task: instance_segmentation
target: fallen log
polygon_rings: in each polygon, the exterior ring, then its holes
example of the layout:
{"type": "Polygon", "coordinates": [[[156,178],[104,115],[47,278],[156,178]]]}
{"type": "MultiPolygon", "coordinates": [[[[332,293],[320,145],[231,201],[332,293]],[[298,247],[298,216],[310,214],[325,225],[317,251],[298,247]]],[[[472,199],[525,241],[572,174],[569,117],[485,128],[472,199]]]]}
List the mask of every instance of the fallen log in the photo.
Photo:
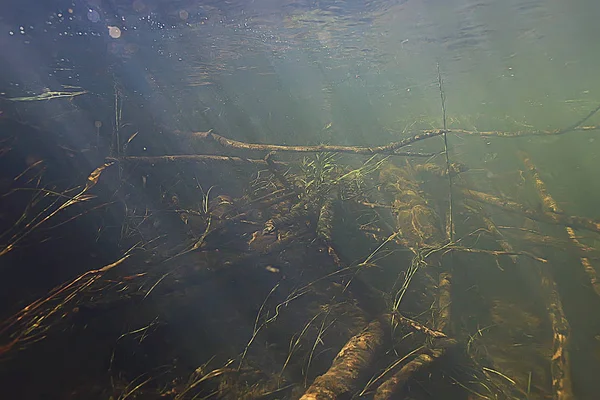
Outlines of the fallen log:
{"type": "MultiPolygon", "coordinates": [[[[549,193],[544,182],[536,168],[529,158],[523,153],[522,155],[523,161],[533,177],[538,194],[543,203],[544,209],[554,213],[563,214],[563,211],[558,204],[549,193]]],[[[580,261],[594,291],[598,295],[600,295],[600,282],[598,278],[596,270],[588,257],[581,256],[580,261]]],[[[567,226],[565,229],[569,238],[576,248],[581,248],[583,247],[577,238],[575,232],[571,226],[567,226]]]]}
{"type": "Polygon", "coordinates": [[[452,348],[456,347],[457,343],[455,340],[445,338],[440,340],[436,343],[436,347],[421,354],[406,364],[396,373],[379,386],[373,398],[375,400],[389,400],[397,398],[406,385],[416,374],[429,368],[452,348]]]}
{"type": "Polygon", "coordinates": [[[538,268],[537,269],[541,279],[541,286],[552,326],[553,336],[553,354],[550,361],[552,378],[553,396],[554,400],[570,400],[574,398],[571,379],[569,346],[570,326],[565,316],[563,309],[561,300],[557,291],[556,284],[552,279],[546,268],[538,268]]]}
{"type": "MultiPolygon", "coordinates": [[[[559,400],[569,400],[574,398],[572,388],[569,349],[570,326],[563,311],[562,302],[557,290],[557,286],[550,272],[545,268],[536,268],[541,279],[541,286],[552,325],[553,335],[553,354],[551,360],[551,368],[553,392],[554,399],[559,400]]],[[[536,168],[527,156],[523,154],[523,162],[530,172],[534,180],[535,186],[541,199],[545,209],[555,213],[562,213],[562,211],[556,202],[550,195],[536,168]]],[[[589,264],[589,260],[583,257],[581,261],[585,268],[585,263],[589,264]]],[[[571,236],[571,232],[567,231],[571,236]]]]}
{"type": "Polygon", "coordinates": [[[476,201],[500,208],[513,213],[517,213],[536,221],[578,228],[600,233],[600,222],[586,218],[575,216],[570,216],[563,214],[552,212],[538,212],[528,208],[519,203],[506,199],[502,199],[487,193],[477,191],[463,188],[462,193],[466,196],[476,201]]]}
{"type": "Polygon", "coordinates": [[[300,400],[329,400],[345,398],[350,398],[364,380],[378,353],[384,341],[384,328],[382,322],[378,320],[374,320],[360,333],[351,338],[336,356],[327,372],[316,378],[300,400]]]}

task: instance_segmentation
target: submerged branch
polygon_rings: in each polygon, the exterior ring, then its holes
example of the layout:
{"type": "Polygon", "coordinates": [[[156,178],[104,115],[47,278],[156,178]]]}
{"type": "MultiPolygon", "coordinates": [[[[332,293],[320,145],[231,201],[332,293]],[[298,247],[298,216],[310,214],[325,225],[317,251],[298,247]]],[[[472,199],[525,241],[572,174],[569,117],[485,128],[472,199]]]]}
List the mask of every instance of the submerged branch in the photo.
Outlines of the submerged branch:
{"type": "MultiPolygon", "coordinates": [[[[542,201],[545,210],[549,212],[560,213],[562,215],[563,211],[555,200],[548,192],[545,184],[535,166],[531,161],[528,156],[523,153],[522,155],[523,161],[532,176],[534,180],[538,195],[542,201]]],[[[600,295],[600,282],[597,275],[596,270],[588,257],[581,256],[580,261],[585,273],[590,281],[592,287],[596,294],[600,295]]],[[[572,226],[567,226],[565,229],[568,236],[576,249],[579,249],[583,247],[577,238],[572,226]]]]}
{"type": "Polygon", "coordinates": [[[397,152],[398,149],[419,141],[433,137],[443,135],[446,131],[442,129],[438,130],[424,130],[413,136],[387,145],[371,147],[345,146],[326,145],[308,146],[294,146],[266,144],[259,144],[247,143],[226,138],[215,133],[211,130],[204,132],[192,132],[186,134],[196,138],[206,140],[211,140],[224,147],[229,148],[260,151],[268,151],[297,152],[308,153],[329,152],[372,155],[375,154],[384,154],[404,156],[423,157],[430,157],[438,153],[427,153],[397,152]]]}
{"type": "Polygon", "coordinates": [[[440,343],[434,348],[430,349],[416,357],[405,365],[397,372],[379,386],[374,396],[374,400],[386,400],[390,399],[401,398],[402,391],[410,380],[418,373],[432,367],[436,361],[443,357],[450,350],[456,347],[457,343],[454,339],[440,339],[440,343]]]}
{"type": "Polygon", "coordinates": [[[586,218],[575,216],[569,216],[564,214],[552,212],[538,212],[528,208],[519,203],[506,199],[502,199],[486,193],[467,189],[462,189],[463,194],[474,200],[488,204],[492,206],[498,207],[510,212],[518,213],[530,219],[542,222],[574,227],[600,233],[600,222],[586,218]]]}
{"type": "MultiPolygon", "coordinates": [[[[226,162],[239,165],[254,165],[262,167],[265,167],[269,164],[264,160],[252,159],[230,156],[208,155],[176,155],[154,156],[130,156],[115,158],[109,158],[106,160],[124,163],[148,163],[155,164],[178,163],[191,163],[214,162],[226,162]]],[[[274,164],[282,166],[287,166],[287,163],[279,161],[272,161],[274,164]]]]}
{"type": "Polygon", "coordinates": [[[551,136],[560,135],[568,132],[577,131],[589,131],[600,130],[600,126],[596,125],[591,125],[589,126],[579,126],[572,128],[566,129],[544,130],[518,131],[509,132],[501,131],[471,131],[463,129],[450,129],[448,133],[451,133],[484,136],[488,137],[492,136],[506,138],[512,138],[530,136],[551,136]]]}

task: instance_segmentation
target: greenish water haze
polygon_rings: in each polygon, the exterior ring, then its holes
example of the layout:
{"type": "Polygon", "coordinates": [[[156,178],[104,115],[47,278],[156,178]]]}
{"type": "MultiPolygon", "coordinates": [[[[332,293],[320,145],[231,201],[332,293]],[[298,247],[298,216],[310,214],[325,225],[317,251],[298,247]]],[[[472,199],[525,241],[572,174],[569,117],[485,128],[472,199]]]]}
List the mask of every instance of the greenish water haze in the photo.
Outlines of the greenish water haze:
{"type": "MultiPolygon", "coordinates": [[[[409,128],[442,127],[436,65],[440,65],[447,102],[448,126],[473,130],[506,130],[557,129],[570,125],[588,113],[600,100],[600,80],[597,75],[600,56],[598,48],[600,3],[592,1],[450,1],[346,2],[253,2],[229,12],[239,24],[197,27],[198,37],[210,30],[214,41],[236,48],[234,57],[225,62],[227,73],[213,77],[220,80],[219,94],[227,93],[238,114],[246,114],[256,133],[250,139],[304,143],[375,144],[396,140],[409,128]]],[[[515,150],[528,150],[543,173],[554,196],[571,211],[592,217],[600,217],[596,202],[600,187],[595,175],[599,142],[595,141],[596,131],[552,138],[506,139],[451,138],[452,153],[475,168],[485,168],[490,161],[497,168],[516,168],[515,150]]],[[[197,51],[186,52],[184,63],[196,57],[205,58],[206,49],[198,46],[197,51]]],[[[225,135],[244,137],[230,122],[222,122],[225,135]]],[[[214,101],[211,90],[197,92],[207,102],[214,101]]],[[[214,55],[215,61],[228,55],[214,55]]]]}
{"type": "MultiPolygon", "coordinates": [[[[473,131],[502,131],[553,130],[572,126],[600,104],[600,0],[365,0],[335,1],[222,0],[46,1],[11,2],[0,16],[0,45],[4,67],[0,67],[0,96],[16,98],[76,87],[89,92],[77,99],[80,109],[63,102],[44,101],[44,108],[18,103],[16,115],[50,130],[57,127],[81,154],[92,154],[96,143],[112,140],[116,87],[124,94],[123,134],[131,139],[126,155],[159,155],[203,150],[165,134],[164,142],[151,142],[143,130],[213,131],[228,138],[255,143],[291,144],[380,145],[406,138],[420,129],[443,128],[438,69],[443,82],[448,127],[473,131]]],[[[509,197],[537,208],[531,183],[522,186],[520,150],[529,154],[556,201],[569,214],[600,219],[599,130],[546,137],[530,136],[517,139],[458,134],[448,135],[450,161],[461,161],[471,168],[462,177],[477,188],[488,183],[509,197]]],[[[586,316],[599,312],[576,299],[565,307],[573,318],[574,374],[578,392],[592,399],[595,392],[594,372],[600,356],[600,340],[593,341],[599,322],[586,316]]],[[[442,151],[442,137],[418,142],[409,148],[414,151],[442,151]]],[[[563,296],[579,291],[579,287],[566,276],[563,296]]],[[[583,125],[600,125],[600,115],[595,115],[583,125]]],[[[104,155],[99,152],[91,170],[101,164],[104,155]]],[[[588,242],[598,248],[600,240],[588,242]]]]}
{"type": "MultiPolygon", "coordinates": [[[[376,144],[395,140],[411,128],[441,127],[442,123],[436,65],[440,65],[447,102],[448,126],[473,130],[506,130],[557,129],[570,125],[585,115],[600,102],[600,81],[597,76],[600,53],[598,49],[600,4],[593,1],[450,1],[345,2],[240,2],[216,16],[206,7],[208,18],[205,23],[183,30],[185,39],[172,41],[166,51],[183,57],[180,79],[192,85],[199,84],[192,71],[199,63],[209,74],[204,82],[219,82],[218,87],[202,86],[186,89],[209,109],[196,120],[188,118],[193,114],[193,101],[179,108],[191,125],[217,129],[224,134],[243,139],[292,143],[376,144]],[[211,46],[195,46],[196,40],[211,46]]],[[[547,182],[556,198],[571,210],[588,216],[600,217],[594,202],[600,186],[594,178],[598,144],[595,140],[596,131],[552,138],[504,139],[451,138],[452,153],[475,168],[485,168],[493,154],[493,164],[515,166],[513,156],[516,149],[527,150],[549,178],[547,182]]],[[[185,89],[174,84],[173,91],[185,89]]],[[[167,71],[156,70],[159,77],[167,71]]]]}

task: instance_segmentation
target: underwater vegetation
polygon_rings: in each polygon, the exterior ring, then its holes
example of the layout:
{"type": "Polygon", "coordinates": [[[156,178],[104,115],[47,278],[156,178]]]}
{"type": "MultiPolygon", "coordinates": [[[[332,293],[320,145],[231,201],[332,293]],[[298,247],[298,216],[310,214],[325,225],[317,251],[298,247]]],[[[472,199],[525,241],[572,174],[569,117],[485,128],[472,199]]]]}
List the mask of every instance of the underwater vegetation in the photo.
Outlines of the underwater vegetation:
{"type": "MultiPolygon", "coordinates": [[[[4,167],[0,191],[3,206],[0,257],[4,270],[15,268],[30,249],[48,242],[64,250],[62,261],[80,265],[70,280],[58,282],[40,298],[25,293],[0,322],[0,354],[3,377],[25,373],[33,364],[66,375],[87,360],[90,365],[79,378],[71,374],[60,381],[63,398],[283,399],[420,398],[493,399],[577,399],[577,371],[600,363],[591,347],[597,345],[598,316],[579,313],[579,307],[600,305],[598,273],[600,221],[573,214],[555,198],[530,154],[522,151],[514,155],[520,164],[514,171],[478,174],[449,154],[448,137],[506,140],[572,135],[599,130],[596,125],[585,125],[600,107],[566,128],[543,131],[472,131],[447,127],[443,81],[438,75],[444,122],[440,129],[414,130],[398,141],[377,146],[283,145],[244,142],[227,138],[214,131],[192,132],[161,130],[201,151],[184,154],[129,155],[127,147],[138,140],[139,131],[122,122],[123,94],[115,92],[115,123],[106,148],[85,149],[97,153],[97,164],[85,170],[69,168],[75,177],[61,184],[52,175],[53,158],[29,158],[23,165],[21,156],[33,145],[12,133],[22,129],[35,139],[43,130],[3,116],[0,161],[4,167]],[[92,226],[91,244],[78,253],[77,224],[92,226]],[[443,139],[442,149],[428,153],[409,150],[409,145],[443,139]],[[83,258],[92,248],[96,254],[92,260],[83,258]],[[68,367],[58,368],[61,353],[68,367]],[[70,344],[78,350],[66,356],[70,344]]],[[[61,154],[75,164],[83,151],[61,148],[61,154]]],[[[38,100],[62,101],[68,92],[45,93],[38,100]]],[[[27,266],[20,279],[50,272],[27,266]]],[[[36,101],[35,96],[10,99],[15,102],[36,101]]],[[[42,386],[53,387],[51,371],[42,386]]],[[[41,247],[38,254],[54,254],[49,247],[41,247]]],[[[77,90],[72,96],[85,97],[87,92],[77,90]]]]}

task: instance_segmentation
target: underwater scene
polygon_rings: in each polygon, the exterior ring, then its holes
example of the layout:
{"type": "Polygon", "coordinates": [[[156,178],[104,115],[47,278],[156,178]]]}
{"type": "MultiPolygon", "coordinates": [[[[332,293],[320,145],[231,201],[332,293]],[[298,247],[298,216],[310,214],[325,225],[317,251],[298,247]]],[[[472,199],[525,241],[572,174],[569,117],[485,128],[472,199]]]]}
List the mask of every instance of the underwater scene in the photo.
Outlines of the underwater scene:
{"type": "Polygon", "coordinates": [[[12,399],[66,399],[385,400],[597,400],[600,393],[600,1],[587,0],[5,0],[0,7],[0,398],[12,399]]]}

